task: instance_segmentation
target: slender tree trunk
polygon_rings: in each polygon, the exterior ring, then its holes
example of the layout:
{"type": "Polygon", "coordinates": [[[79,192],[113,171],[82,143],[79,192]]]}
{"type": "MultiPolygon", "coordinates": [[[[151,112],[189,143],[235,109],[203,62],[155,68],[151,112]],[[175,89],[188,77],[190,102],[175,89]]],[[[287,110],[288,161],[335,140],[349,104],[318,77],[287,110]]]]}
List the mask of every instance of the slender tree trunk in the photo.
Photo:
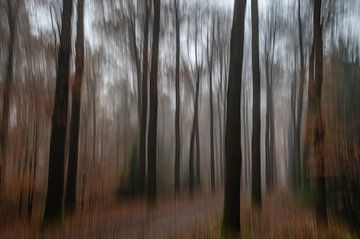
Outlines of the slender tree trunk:
{"type": "Polygon", "coordinates": [[[142,98],[141,96],[142,101],[141,106],[140,138],[139,161],[139,191],[142,196],[145,192],[146,164],[146,145],[147,129],[148,97],[148,63],[149,29],[150,8],[147,0],[145,0],[145,11],[144,34],[143,58],[142,92],[141,90],[142,98]]]}
{"type": "Polygon", "coordinates": [[[200,85],[200,81],[199,70],[197,70],[197,75],[196,88],[194,106],[194,117],[193,122],[190,139],[190,143],[189,162],[189,188],[190,194],[192,194],[194,189],[195,182],[194,161],[194,154],[196,137],[196,133],[197,129],[196,130],[197,125],[196,124],[198,120],[198,105],[199,97],[200,85]]]}
{"type": "Polygon", "coordinates": [[[76,67],[75,77],[74,82],[72,88],[72,104],[71,111],[70,134],[70,142],[69,157],[67,175],[67,182],[65,198],[65,209],[68,213],[72,213],[75,209],[76,206],[77,182],[78,156],[79,146],[80,118],[81,100],[81,94],[82,80],[84,68],[84,0],[78,0],[77,5],[77,14],[78,18],[77,23],[76,55],[75,63],[76,67]]]}
{"type": "Polygon", "coordinates": [[[209,77],[209,97],[210,103],[209,101],[210,107],[210,161],[211,187],[211,191],[214,192],[215,190],[215,169],[214,148],[214,125],[213,104],[213,57],[214,53],[215,31],[215,21],[214,19],[212,23],[211,40],[208,39],[207,46],[208,57],[209,77]],[[210,40],[210,45],[209,43],[210,40]]]}
{"type": "Polygon", "coordinates": [[[148,145],[148,195],[150,200],[155,200],[157,193],[157,142],[157,125],[158,103],[158,91],[157,87],[158,77],[158,64],[159,46],[160,24],[160,0],[154,0],[154,17],[153,36],[152,57],[151,61],[150,80],[150,101],[149,122],[148,145]]]}
{"type": "MultiPolygon", "coordinates": [[[[198,115],[195,122],[196,126],[195,130],[196,130],[195,138],[196,148],[196,185],[199,190],[201,187],[201,165],[200,148],[200,143],[199,126],[199,117],[198,115]]],[[[198,109],[197,110],[198,112],[198,109]]]]}
{"type": "Polygon", "coordinates": [[[266,190],[270,193],[273,189],[273,174],[272,163],[273,165],[271,154],[271,126],[270,128],[271,122],[271,93],[270,91],[272,90],[270,80],[270,66],[269,60],[266,60],[265,66],[266,70],[266,75],[265,73],[266,81],[266,88],[267,94],[266,106],[267,104],[266,111],[266,119],[265,140],[265,144],[266,166],[266,190]]]}
{"type": "Polygon", "coordinates": [[[313,141],[311,136],[312,134],[313,121],[314,109],[314,73],[315,47],[313,42],[311,49],[311,51],[309,59],[309,64],[308,89],[308,102],[306,119],[306,123],[304,143],[304,151],[303,155],[304,161],[304,171],[303,169],[304,186],[305,190],[308,190],[310,186],[310,175],[309,164],[310,148],[312,144],[313,146],[313,141]]]}
{"type": "Polygon", "coordinates": [[[71,42],[71,36],[72,28],[71,24],[73,1],[69,0],[63,2],[62,27],[60,37],[60,43],[58,55],[58,60],[56,86],[54,108],[52,118],[52,125],[50,143],[48,179],[46,202],[44,217],[44,224],[48,224],[60,219],[63,214],[64,179],[64,170],[66,137],[68,114],[68,94],[69,82],[70,64],[71,42]]]}
{"type": "Polygon", "coordinates": [[[175,12],[175,16],[176,44],[176,59],[175,82],[176,101],[175,118],[175,191],[178,192],[180,191],[180,157],[181,152],[180,131],[180,100],[181,102],[180,95],[180,83],[179,85],[180,77],[180,28],[179,11],[178,0],[174,0],[175,12]]]}
{"type": "Polygon", "coordinates": [[[261,133],[261,117],[260,102],[261,98],[260,93],[260,75],[259,52],[259,32],[258,9],[258,0],[252,0],[251,4],[252,24],[252,56],[253,78],[253,121],[252,144],[252,202],[255,207],[261,207],[261,145],[260,141],[261,133]]]}
{"type": "Polygon", "coordinates": [[[315,104],[316,124],[314,134],[314,144],[316,164],[316,211],[318,222],[327,224],[327,215],[326,192],[325,170],[324,163],[324,153],[323,149],[324,141],[324,132],[322,114],[321,100],[322,94],[323,72],[323,42],[322,35],[321,12],[321,8],[322,0],[314,0],[314,32],[315,54],[315,104]]]}
{"type": "Polygon", "coordinates": [[[302,179],[301,174],[301,165],[305,165],[301,161],[301,154],[300,150],[301,146],[301,132],[303,105],[303,100],[305,80],[305,66],[304,59],[303,38],[303,34],[301,16],[301,9],[300,0],[298,0],[298,30],[299,40],[300,62],[300,76],[299,83],[300,83],[299,87],[296,117],[295,134],[294,145],[295,165],[296,169],[294,177],[295,177],[295,186],[298,187],[302,179]]]}
{"type": "Polygon", "coordinates": [[[8,130],[9,125],[10,105],[11,92],[13,77],[13,73],[14,55],[16,42],[17,20],[17,6],[13,6],[17,4],[17,0],[7,0],[7,18],[9,30],[8,57],[7,57],[5,81],[3,90],[2,115],[1,123],[0,128],[0,189],[1,189],[5,174],[7,157],[7,152],[8,130]]]}
{"type": "Polygon", "coordinates": [[[230,61],[229,76],[227,96],[227,113],[226,122],[225,145],[225,185],[224,200],[223,223],[223,228],[226,230],[240,233],[240,187],[242,160],[241,147],[241,88],[243,60],[244,34],[245,11],[246,7],[246,0],[238,0],[234,2],[234,12],[230,48],[230,61]]]}

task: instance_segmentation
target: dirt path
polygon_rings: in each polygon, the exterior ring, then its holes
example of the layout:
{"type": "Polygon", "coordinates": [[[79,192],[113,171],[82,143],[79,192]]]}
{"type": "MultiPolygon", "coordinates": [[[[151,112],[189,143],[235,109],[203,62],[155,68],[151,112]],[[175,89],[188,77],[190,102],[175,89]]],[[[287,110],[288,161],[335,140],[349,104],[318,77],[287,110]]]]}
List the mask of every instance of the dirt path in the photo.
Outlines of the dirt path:
{"type": "MultiPolygon", "coordinates": [[[[215,195],[198,196],[192,199],[184,197],[178,200],[171,199],[161,200],[157,206],[151,208],[144,204],[137,202],[131,202],[119,204],[118,208],[114,208],[86,214],[78,214],[69,220],[61,227],[38,231],[39,227],[27,228],[15,228],[10,231],[0,232],[0,238],[29,238],[60,239],[64,238],[73,239],[84,238],[89,239],[128,238],[163,239],[220,238],[220,229],[223,200],[222,193],[215,195]]],[[[310,210],[296,204],[288,192],[278,192],[273,197],[265,198],[262,211],[252,209],[249,200],[243,200],[241,208],[242,236],[247,239],[289,239],[355,239],[356,237],[350,235],[344,226],[330,219],[329,229],[317,227],[314,215],[310,210]]]]}

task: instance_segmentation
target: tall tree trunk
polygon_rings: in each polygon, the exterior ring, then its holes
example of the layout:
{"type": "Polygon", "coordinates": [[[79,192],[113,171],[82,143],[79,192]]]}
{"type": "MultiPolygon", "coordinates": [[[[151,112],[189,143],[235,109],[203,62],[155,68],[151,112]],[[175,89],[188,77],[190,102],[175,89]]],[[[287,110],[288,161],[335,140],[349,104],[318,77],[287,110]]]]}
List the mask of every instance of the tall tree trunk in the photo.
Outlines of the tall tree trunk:
{"type": "Polygon", "coordinates": [[[58,55],[58,60],[56,86],[54,108],[52,118],[52,125],[50,143],[48,179],[46,203],[44,217],[44,222],[45,224],[53,222],[60,219],[63,214],[64,179],[64,175],[65,149],[68,114],[68,94],[69,82],[70,64],[71,42],[71,35],[72,29],[71,22],[73,6],[73,1],[69,0],[63,2],[62,27],[60,37],[60,43],[58,55]]]}
{"type": "Polygon", "coordinates": [[[82,80],[84,68],[84,0],[78,0],[77,5],[77,28],[76,51],[76,57],[75,61],[76,69],[74,82],[72,88],[72,104],[71,111],[70,134],[69,157],[67,175],[67,181],[65,197],[65,209],[68,213],[72,213],[75,209],[76,205],[77,183],[78,155],[79,142],[80,120],[81,98],[81,94],[82,80]]]}
{"type": "Polygon", "coordinates": [[[0,189],[4,179],[6,167],[7,155],[7,149],[8,133],[10,110],[10,102],[11,92],[13,77],[13,73],[14,55],[16,42],[17,20],[17,0],[7,0],[7,18],[9,30],[8,54],[6,66],[6,71],[4,87],[3,89],[2,116],[0,128],[0,189]]]}
{"type": "Polygon", "coordinates": [[[322,114],[321,100],[322,94],[323,72],[323,42],[322,35],[321,12],[321,0],[314,0],[314,32],[315,54],[315,111],[316,117],[314,135],[314,144],[316,164],[316,211],[318,222],[327,224],[327,215],[326,192],[325,169],[324,164],[324,132],[322,114]]]}
{"type": "Polygon", "coordinates": [[[199,99],[200,83],[200,74],[199,69],[197,69],[197,73],[196,88],[194,104],[194,117],[193,122],[190,139],[189,161],[189,188],[190,194],[192,194],[194,189],[195,181],[194,160],[194,155],[196,136],[197,129],[198,113],[198,103],[199,99]]]}
{"type": "Polygon", "coordinates": [[[309,57],[308,88],[308,102],[306,120],[306,124],[304,142],[304,151],[303,155],[304,167],[303,174],[304,182],[304,186],[305,190],[308,190],[310,186],[310,169],[309,171],[310,149],[311,145],[313,145],[313,140],[311,136],[312,134],[313,121],[314,109],[314,68],[315,52],[315,48],[314,43],[312,43],[310,56],[309,57]]]}
{"type": "MultiPolygon", "coordinates": [[[[199,190],[201,187],[201,165],[200,148],[200,140],[199,123],[199,117],[198,115],[195,122],[196,126],[195,130],[196,130],[195,138],[196,148],[196,185],[199,190]]],[[[198,108],[197,111],[199,110],[198,108]]]]}
{"type": "Polygon", "coordinates": [[[180,191],[180,158],[181,148],[180,143],[181,145],[180,138],[180,100],[181,102],[180,95],[180,83],[179,85],[180,77],[180,28],[179,11],[178,0],[174,0],[175,12],[175,19],[176,41],[176,58],[175,81],[176,102],[175,117],[175,191],[178,192],[180,191]]]}
{"type": "Polygon", "coordinates": [[[226,122],[225,145],[225,185],[224,200],[223,223],[223,229],[240,233],[240,187],[242,160],[241,147],[241,90],[243,59],[244,37],[244,26],[245,18],[246,0],[236,0],[234,3],[234,12],[230,48],[230,61],[229,76],[227,96],[227,113],[226,122]]]}
{"type": "Polygon", "coordinates": [[[142,101],[141,106],[141,113],[140,118],[141,116],[140,129],[140,139],[139,160],[139,191],[142,196],[145,192],[146,164],[146,143],[147,129],[148,97],[148,63],[149,33],[149,29],[150,9],[149,5],[148,0],[145,0],[145,11],[144,34],[143,58],[142,86],[141,97],[142,101]]]}
{"type": "Polygon", "coordinates": [[[215,190],[215,169],[214,148],[214,124],[213,103],[213,59],[214,53],[215,31],[215,17],[212,22],[211,38],[210,40],[208,36],[207,43],[208,67],[209,67],[209,91],[210,119],[210,171],[211,191],[214,192],[215,190]]]}
{"type": "Polygon", "coordinates": [[[258,0],[252,0],[251,5],[252,27],[252,56],[253,78],[253,121],[252,144],[252,202],[255,207],[261,207],[261,145],[260,141],[261,133],[261,125],[260,94],[260,75],[259,52],[259,32],[258,9],[258,0]]]}
{"type": "Polygon", "coordinates": [[[265,76],[266,78],[266,89],[267,93],[266,99],[267,97],[266,104],[266,119],[265,140],[265,144],[266,166],[266,190],[270,192],[273,190],[273,169],[272,167],[273,163],[273,159],[271,153],[271,100],[271,92],[272,90],[270,80],[270,65],[269,60],[266,60],[265,64],[266,72],[265,76]]]}
{"type": "Polygon", "coordinates": [[[160,24],[160,0],[154,0],[154,17],[153,36],[152,57],[151,61],[150,80],[150,101],[149,122],[148,145],[148,195],[150,200],[155,200],[157,193],[157,151],[157,125],[158,103],[158,91],[157,87],[158,77],[158,64],[159,46],[160,24]]]}
{"type": "Polygon", "coordinates": [[[303,107],[303,100],[305,80],[305,66],[304,57],[303,38],[303,34],[301,16],[301,9],[300,0],[298,0],[298,31],[299,41],[300,63],[300,74],[298,94],[297,105],[296,120],[294,140],[294,155],[295,155],[294,159],[295,163],[294,180],[294,187],[298,187],[302,179],[301,174],[301,165],[305,165],[301,161],[301,154],[300,150],[301,144],[301,127],[303,107]]]}

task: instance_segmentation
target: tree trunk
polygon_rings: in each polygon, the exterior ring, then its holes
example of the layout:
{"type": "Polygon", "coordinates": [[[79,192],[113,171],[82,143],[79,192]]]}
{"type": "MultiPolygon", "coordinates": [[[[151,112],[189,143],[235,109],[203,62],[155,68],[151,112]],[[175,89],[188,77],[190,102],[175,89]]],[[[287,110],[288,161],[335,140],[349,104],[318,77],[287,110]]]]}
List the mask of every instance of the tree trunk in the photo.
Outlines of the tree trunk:
{"type": "Polygon", "coordinates": [[[207,43],[208,62],[209,72],[209,97],[210,103],[209,101],[210,107],[210,171],[211,179],[210,177],[211,185],[211,191],[214,192],[215,190],[215,169],[214,148],[214,125],[213,104],[213,59],[214,53],[215,31],[215,21],[214,19],[212,23],[211,40],[210,40],[208,36],[207,43]]]}
{"type": "Polygon", "coordinates": [[[148,50],[149,42],[148,44],[149,34],[149,28],[150,8],[147,0],[145,0],[145,10],[144,35],[143,58],[143,63],[142,88],[141,97],[142,101],[141,106],[141,113],[140,118],[141,116],[140,129],[140,139],[139,160],[139,192],[142,196],[145,192],[146,174],[146,147],[147,125],[148,101],[148,50]]]}
{"type": "Polygon", "coordinates": [[[151,61],[150,80],[150,101],[149,122],[148,145],[148,194],[150,201],[155,200],[157,193],[157,142],[157,125],[158,103],[158,93],[157,89],[158,73],[158,64],[159,46],[160,24],[160,0],[154,0],[154,17],[153,36],[152,57],[151,61]]]}
{"type": "Polygon", "coordinates": [[[260,75],[259,52],[259,33],[258,10],[258,0],[252,0],[251,5],[252,27],[252,56],[253,78],[253,121],[252,144],[252,202],[255,207],[261,207],[261,144],[260,140],[261,134],[261,125],[260,94],[260,75]]]}
{"type": "Polygon", "coordinates": [[[327,217],[326,194],[325,168],[324,166],[324,153],[323,149],[324,141],[324,132],[322,114],[321,100],[322,94],[323,72],[323,42],[322,35],[321,12],[321,0],[314,0],[314,32],[315,54],[315,112],[316,115],[314,135],[314,144],[316,164],[316,204],[315,202],[317,218],[319,223],[327,225],[327,217]]]}
{"type": "MultiPolygon", "coordinates": [[[[201,165],[200,148],[200,143],[199,126],[199,115],[196,119],[195,123],[196,125],[195,144],[196,142],[196,185],[199,190],[201,187],[201,165]]],[[[198,112],[198,108],[197,106],[197,110],[198,112]]]]}
{"type": "Polygon", "coordinates": [[[246,5],[246,0],[237,0],[234,4],[234,11],[230,50],[230,61],[229,76],[227,96],[227,113],[226,122],[225,145],[225,183],[224,202],[223,223],[223,227],[225,230],[240,233],[240,187],[242,160],[241,147],[241,88],[243,60],[244,30],[245,13],[246,5]]]}
{"type": "Polygon", "coordinates": [[[63,0],[62,27],[60,37],[60,43],[58,55],[58,60],[56,86],[54,108],[52,118],[52,125],[50,143],[48,179],[46,202],[44,217],[44,224],[52,223],[61,218],[63,214],[64,179],[64,173],[65,151],[67,124],[69,78],[70,68],[71,38],[72,27],[71,24],[73,1],[69,0],[67,1],[63,0]]]}
{"type": "Polygon", "coordinates": [[[84,68],[84,0],[78,0],[77,5],[77,14],[78,18],[77,23],[76,55],[75,63],[76,67],[75,77],[74,82],[72,88],[72,104],[71,111],[70,134],[70,142],[69,157],[67,175],[67,182],[65,198],[65,209],[68,213],[72,213],[75,209],[76,205],[77,181],[78,154],[80,123],[81,94],[82,80],[84,68]]]}
{"type": "Polygon", "coordinates": [[[10,102],[11,92],[13,77],[13,72],[14,56],[16,41],[17,19],[17,6],[13,6],[18,2],[11,0],[7,0],[7,16],[9,31],[8,56],[6,66],[6,72],[3,92],[2,113],[2,118],[0,128],[0,189],[4,179],[6,167],[7,155],[7,149],[8,133],[10,110],[10,102]]]}
{"type": "Polygon", "coordinates": [[[178,192],[180,191],[180,155],[181,151],[180,140],[180,100],[181,102],[180,95],[180,84],[179,86],[180,76],[180,28],[179,11],[178,0],[174,0],[175,11],[176,45],[176,59],[175,82],[176,101],[175,118],[175,191],[178,192]]]}
{"type": "Polygon", "coordinates": [[[196,136],[197,128],[196,130],[197,125],[196,124],[198,120],[198,103],[199,99],[200,83],[199,69],[197,69],[197,75],[196,88],[194,106],[194,117],[193,122],[190,139],[189,163],[189,188],[190,194],[192,194],[194,189],[195,180],[194,163],[194,153],[196,136]]]}

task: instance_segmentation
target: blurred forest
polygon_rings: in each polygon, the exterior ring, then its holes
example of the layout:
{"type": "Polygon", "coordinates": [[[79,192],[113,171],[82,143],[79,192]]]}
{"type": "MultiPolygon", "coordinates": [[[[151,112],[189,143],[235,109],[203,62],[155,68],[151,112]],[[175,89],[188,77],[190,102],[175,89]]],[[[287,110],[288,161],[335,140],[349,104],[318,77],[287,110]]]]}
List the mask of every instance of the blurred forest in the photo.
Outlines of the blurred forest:
{"type": "Polygon", "coordinates": [[[360,238],[360,30],[357,24],[360,20],[360,1],[356,0],[51,0],[0,0],[0,238],[335,238],[360,238]]]}

